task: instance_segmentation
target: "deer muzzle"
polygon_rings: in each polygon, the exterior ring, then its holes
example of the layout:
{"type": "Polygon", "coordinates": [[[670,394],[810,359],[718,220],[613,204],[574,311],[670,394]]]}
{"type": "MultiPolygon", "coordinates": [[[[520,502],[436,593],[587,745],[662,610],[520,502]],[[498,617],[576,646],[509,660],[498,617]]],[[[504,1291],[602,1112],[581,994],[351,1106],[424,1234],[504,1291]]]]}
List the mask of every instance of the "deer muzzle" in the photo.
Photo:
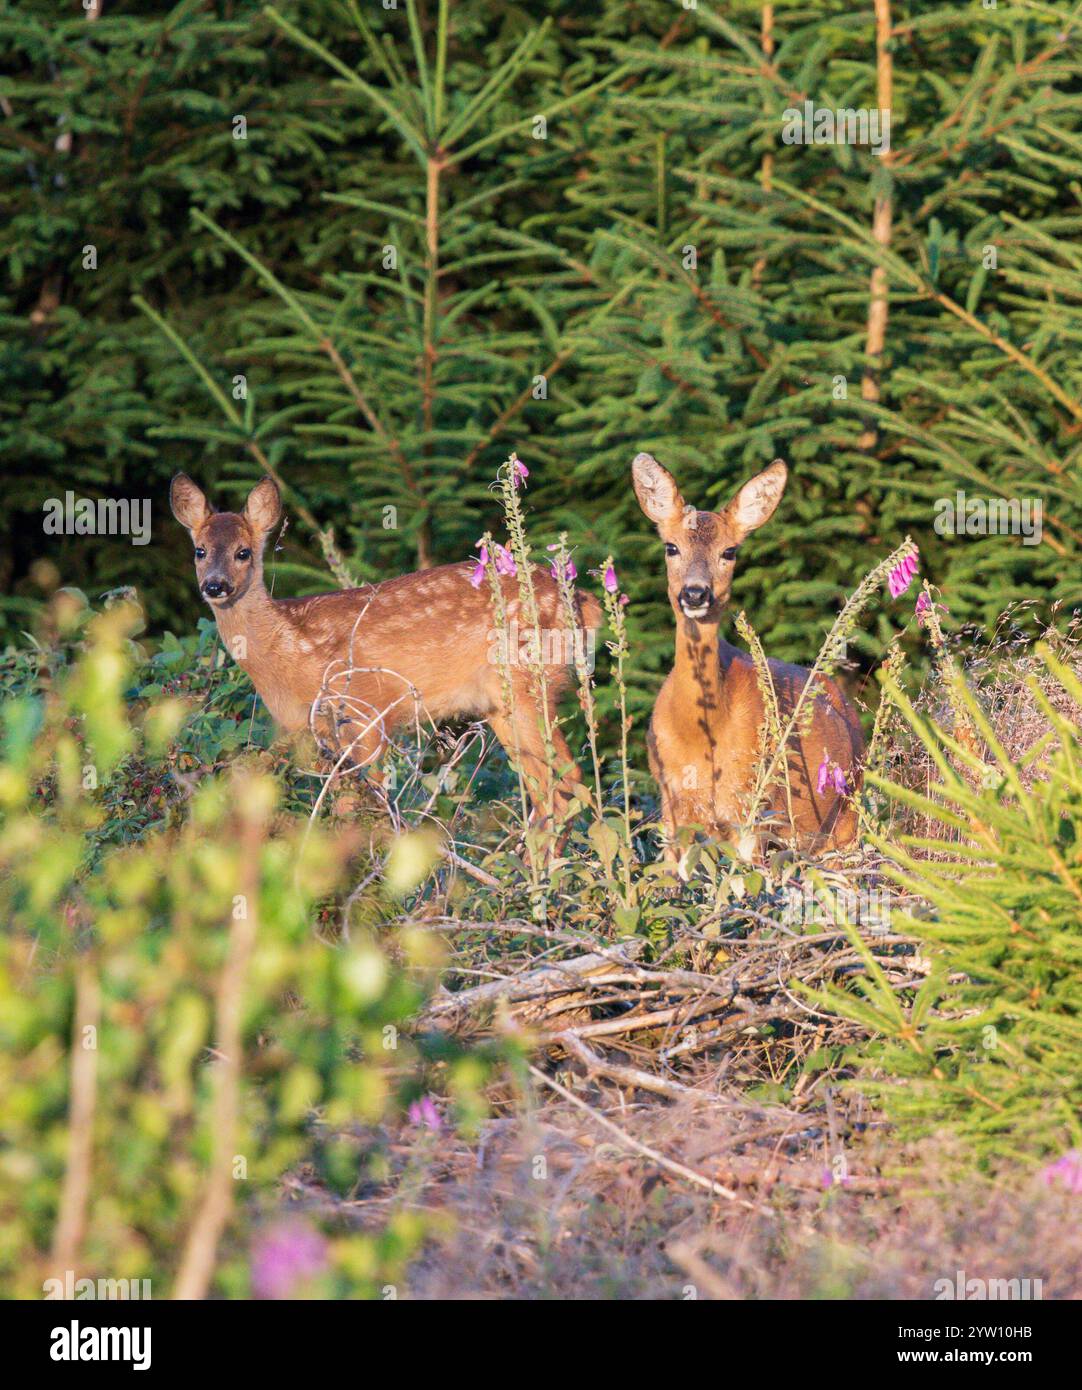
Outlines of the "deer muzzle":
{"type": "Polygon", "coordinates": [[[693,584],[684,586],[680,591],[678,599],[681,610],[687,617],[694,619],[700,619],[706,616],[714,602],[714,595],[711,586],[693,584]]]}

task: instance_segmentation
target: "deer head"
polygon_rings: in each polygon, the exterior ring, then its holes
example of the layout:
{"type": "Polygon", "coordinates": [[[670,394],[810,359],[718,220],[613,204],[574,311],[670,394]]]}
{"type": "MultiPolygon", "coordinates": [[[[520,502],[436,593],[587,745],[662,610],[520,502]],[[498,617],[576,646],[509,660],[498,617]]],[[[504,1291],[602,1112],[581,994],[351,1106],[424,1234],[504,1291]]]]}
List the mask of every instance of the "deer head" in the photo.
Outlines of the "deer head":
{"type": "Polygon", "coordinates": [[[201,592],[214,609],[235,605],[256,584],[262,582],[262,553],[267,537],[280,519],[282,510],[279,491],[273,480],[266,476],[251,490],[242,513],[217,512],[209,505],[203,491],[183,472],[172,479],[170,491],[171,508],[175,517],[189,532],[193,540],[197,581],[201,592]]]}
{"type": "Polygon", "coordinates": [[[633,485],[642,510],[655,523],[665,548],[669,598],[675,612],[697,622],[716,623],[729,600],[737,550],[745,537],[773,516],[787,481],[787,466],[779,459],[742,486],[725,508],[718,512],[700,511],[685,503],[671,474],[648,453],[639,453],[632,463],[633,485]]]}

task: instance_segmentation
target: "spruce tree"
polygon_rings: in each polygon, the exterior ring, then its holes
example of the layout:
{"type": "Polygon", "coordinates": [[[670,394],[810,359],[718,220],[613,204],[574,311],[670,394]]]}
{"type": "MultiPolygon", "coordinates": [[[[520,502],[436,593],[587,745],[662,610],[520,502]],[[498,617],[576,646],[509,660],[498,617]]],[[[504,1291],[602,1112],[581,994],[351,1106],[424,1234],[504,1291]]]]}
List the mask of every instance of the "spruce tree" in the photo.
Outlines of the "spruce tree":
{"type": "MultiPolygon", "coordinates": [[[[583,569],[611,551],[632,594],[633,704],[642,713],[667,662],[671,635],[656,547],[630,495],[628,461],[643,447],[663,459],[698,505],[722,504],[742,478],[779,453],[794,467],[784,506],[742,556],[736,592],[773,655],[808,661],[856,578],[909,531],[957,622],[988,622],[1021,593],[1050,606],[1078,604],[1080,382],[1076,187],[1078,28],[1065,10],[1013,6],[696,4],[492,7],[470,0],[379,6],[356,2],[110,4],[92,21],[75,5],[61,24],[44,0],[0,7],[6,111],[1,150],[14,213],[1,237],[6,261],[3,446],[13,472],[6,518],[10,624],[23,614],[42,498],[64,488],[154,496],[163,563],[149,573],[138,552],[69,539],[58,556],[62,573],[95,589],[136,581],[158,626],[198,611],[177,581],[187,552],[163,508],[167,476],[184,466],[229,503],[268,465],[284,480],[295,519],[278,573],[280,593],[331,582],[316,535],[332,525],[352,574],[371,578],[465,555],[497,512],[488,485],[511,447],[532,464],[529,500],[542,530],[569,530],[583,569]],[[939,534],[935,520],[960,488],[971,498],[1042,503],[1042,536],[939,534]],[[890,109],[890,144],[787,142],[787,112],[890,109]],[[83,246],[97,246],[97,270],[82,269],[83,246]]],[[[897,622],[885,607],[853,645],[858,663],[870,666],[897,622]]]]}

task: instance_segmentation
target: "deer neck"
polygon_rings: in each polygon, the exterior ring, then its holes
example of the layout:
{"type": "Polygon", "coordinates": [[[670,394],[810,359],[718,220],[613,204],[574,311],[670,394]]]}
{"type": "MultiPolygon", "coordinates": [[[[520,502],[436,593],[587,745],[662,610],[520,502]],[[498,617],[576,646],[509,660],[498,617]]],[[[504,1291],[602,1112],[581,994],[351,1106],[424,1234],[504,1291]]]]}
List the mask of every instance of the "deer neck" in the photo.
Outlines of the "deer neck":
{"type": "Polygon", "coordinates": [[[697,722],[714,721],[725,716],[728,705],[725,677],[719,658],[719,624],[695,621],[679,614],[677,618],[677,629],[673,675],[679,704],[687,707],[689,716],[697,722]]]}
{"type": "Polygon", "coordinates": [[[281,621],[278,607],[267,591],[261,574],[255,577],[243,596],[230,604],[217,607],[215,613],[219,634],[228,651],[243,668],[249,669],[255,664],[272,656],[281,621]]]}

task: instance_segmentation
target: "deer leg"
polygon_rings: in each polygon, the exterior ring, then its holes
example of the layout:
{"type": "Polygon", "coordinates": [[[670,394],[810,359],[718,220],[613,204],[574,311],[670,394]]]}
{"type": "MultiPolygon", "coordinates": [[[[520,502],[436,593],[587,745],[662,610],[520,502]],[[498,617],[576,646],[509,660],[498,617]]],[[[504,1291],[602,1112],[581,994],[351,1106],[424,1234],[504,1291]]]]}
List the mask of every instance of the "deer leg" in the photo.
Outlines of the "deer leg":
{"type": "Polygon", "coordinates": [[[677,828],[675,820],[671,813],[667,814],[663,807],[662,820],[663,829],[662,858],[663,862],[674,869],[679,865],[680,855],[677,840],[677,828]]]}
{"type": "Polygon", "coordinates": [[[675,868],[680,860],[676,839],[677,835],[677,820],[674,800],[660,760],[652,727],[647,730],[647,751],[649,767],[659,789],[661,805],[662,839],[662,861],[675,868]]]}
{"type": "Polygon", "coordinates": [[[555,767],[551,766],[546,752],[545,739],[535,714],[535,705],[520,699],[516,706],[516,718],[502,713],[489,715],[488,721],[511,761],[522,773],[532,807],[530,825],[545,827],[548,822],[550,801],[557,823],[566,818],[567,808],[574,797],[589,798],[565,738],[559,728],[553,727],[551,738],[555,767]]]}
{"type": "Polygon", "coordinates": [[[561,730],[553,725],[552,732],[552,742],[558,774],[554,795],[558,821],[566,819],[570,805],[576,799],[586,806],[590,803],[591,797],[572,754],[571,750],[561,730]]]}

